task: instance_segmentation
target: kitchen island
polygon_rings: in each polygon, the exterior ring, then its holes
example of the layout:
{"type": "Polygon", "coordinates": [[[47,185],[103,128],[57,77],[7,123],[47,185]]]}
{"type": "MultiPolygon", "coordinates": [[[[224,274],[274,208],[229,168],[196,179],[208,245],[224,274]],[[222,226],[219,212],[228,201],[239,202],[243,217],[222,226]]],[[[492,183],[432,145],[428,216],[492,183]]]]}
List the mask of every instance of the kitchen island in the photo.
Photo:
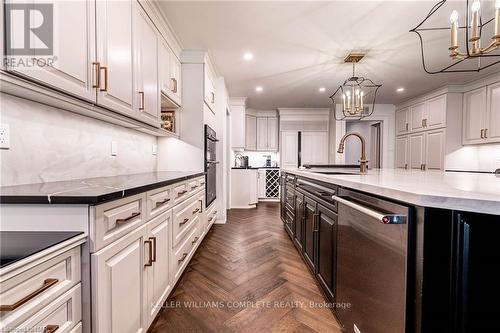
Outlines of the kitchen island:
{"type": "Polygon", "coordinates": [[[500,295],[495,266],[500,260],[500,251],[494,245],[500,229],[500,178],[490,174],[429,171],[385,170],[369,170],[367,174],[360,174],[358,169],[336,169],[327,168],[310,170],[296,169],[282,169],[281,214],[287,232],[329,300],[335,304],[350,304],[334,310],[347,332],[469,332],[486,331],[495,327],[494,302],[500,295]]]}

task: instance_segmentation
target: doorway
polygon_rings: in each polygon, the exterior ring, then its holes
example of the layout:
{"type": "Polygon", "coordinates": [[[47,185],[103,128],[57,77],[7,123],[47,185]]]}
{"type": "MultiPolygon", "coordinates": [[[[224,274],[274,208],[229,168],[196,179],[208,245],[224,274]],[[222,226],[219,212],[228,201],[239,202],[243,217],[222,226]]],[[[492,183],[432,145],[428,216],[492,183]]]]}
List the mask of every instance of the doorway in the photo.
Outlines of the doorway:
{"type": "Polygon", "coordinates": [[[381,131],[381,122],[377,122],[379,123],[374,123],[370,125],[370,156],[372,160],[369,164],[371,168],[381,168],[381,142],[382,138],[381,131]]]}

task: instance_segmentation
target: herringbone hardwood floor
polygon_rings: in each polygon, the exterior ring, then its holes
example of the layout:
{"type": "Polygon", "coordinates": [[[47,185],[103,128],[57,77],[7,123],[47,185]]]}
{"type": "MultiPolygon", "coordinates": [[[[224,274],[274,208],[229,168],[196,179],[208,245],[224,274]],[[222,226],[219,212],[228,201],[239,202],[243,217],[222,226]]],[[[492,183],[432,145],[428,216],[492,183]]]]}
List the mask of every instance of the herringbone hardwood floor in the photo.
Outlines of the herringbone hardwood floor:
{"type": "Polygon", "coordinates": [[[326,332],[336,333],[341,331],[331,311],[324,306],[326,301],[285,231],[279,216],[279,203],[260,203],[257,209],[229,211],[227,225],[214,225],[200,246],[173,293],[150,330],[151,333],[168,332],[326,332]]]}

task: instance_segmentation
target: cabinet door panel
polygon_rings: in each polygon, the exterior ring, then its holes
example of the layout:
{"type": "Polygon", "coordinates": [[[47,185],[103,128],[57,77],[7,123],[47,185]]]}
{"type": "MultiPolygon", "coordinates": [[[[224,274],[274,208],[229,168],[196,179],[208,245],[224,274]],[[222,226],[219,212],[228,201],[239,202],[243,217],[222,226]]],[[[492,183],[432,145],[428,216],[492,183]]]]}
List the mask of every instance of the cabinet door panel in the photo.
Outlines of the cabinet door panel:
{"type": "Polygon", "coordinates": [[[425,122],[426,128],[433,128],[444,127],[446,124],[446,95],[440,96],[432,99],[427,102],[427,114],[425,118],[425,122]]]}
{"type": "Polygon", "coordinates": [[[464,102],[463,119],[464,117],[463,140],[464,143],[477,143],[482,141],[481,134],[481,130],[485,128],[486,118],[486,88],[481,88],[464,94],[464,102]]]}
{"type": "Polygon", "coordinates": [[[282,132],[281,136],[280,153],[281,167],[298,167],[298,132],[291,131],[289,132],[282,132]]]}
{"type": "Polygon", "coordinates": [[[426,140],[425,138],[426,146],[426,169],[433,170],[442,170],[444,166],[444,159],[445,137],[445,133],[443,129],[438,131],[430,131],[426,133],[426,140]]]}
{"type": "Polygon", "coordinates": [[[279,131],[278,128],[279,127],[277,118],[268,118],[267,121],[267,135],[268,145],[267,149],[270,150],[278,150],[278,135],[279,131]]]}
{"type": "Polygon", "coordinates": [[[170,78],[169,85],[170,83],[169,91],[170,91],[169,95],[173,100],[175,102],[180,106],[182,105],[182,84],[181,65],[180,61],[173,52],[169,48],[170,54],[169,58],[170,60],[170,78]]]}
{"type": "Polygon", "coordinates": [[[319,281],[326,293],[329,299],[332,301],[334,300],[334,290],[335,285],[334,281],[335,275],[335,259],[336,240],[337,214],[321,205],[318,205],[318,221],[317,252],[317,276],[319,281]]]}
{"type": "Polygon", "coordinates": [[[408,167],[408,149],[409,151],[408,142],[408,136],[405,136],[401,137],[397,137],[396,140],[396,148],[395,146],[396,154],[396,158],[395,166],[396,168],[400,168],[407,169],[408,167]]]}
{"type": "Polygon", "coordinates": [[[304,227],[303,229],[304,233],[303,238],[303,242],[304,256],[306,260],[306,263],[310,266],[313,271],[316,271],[314,256],[315,255],[314,246],[315,233],[316,215],[316,204],[313,200],[308,197],[305,197],[304,204],[305,217],[304,222],[304,227]]]}
{"type": "Polygon", "coordinates": [[[166,41],[161,38],[159,40],[159,55],[158,64],[159,68],[158,73],[159,71],[159,77],[161,92],[169,96],[171,87],[170,63],[170,51],[166,41]]]}
{"type": "Polygon", "coordinates": [[[135,117],[138,114],[134,108],[134,98],[133,51],[133,18],[134,14],[133,7],[136,3],[129,0],[125,1],[103,0],[101,1],[96,1],[96,15],[97,57],[102,69],[100,73],[100,89],[98,90],[97,103],[110,108],[113,110],[129,116],[135,117]]]}
{"type": "Polygon", "coordinates": [[[487,121],[485,129],[487,129],[486,136],[486,141],[491,142],[500,142],[500,83],[488,86],[487,96],[488,100],[487,111],[487,121]]]}
{"type": "Polygon", "coordinates": [[[149,18],[139,5],[136,5],[136,19],[134,23],[134,34],[135,73],[134,71],[136,81],[135,92],[137,100],[136,103],[140,120],[156,126],[159,124],[159,111],[160,105],[158,83],[158,62],[157,37],[156,30],[149,18]]]}
{"type": "MultiPolygon", "coordinates": [[[[39,54],[43,42],[37,38],[33,41],[35,49],[29,57],[50,58],[56,57],[52,66],[34,67],[23,66],[7,67],[7,69],[48,85],[65,92],[95,103],[96,99],[96,91],[92,86],[95,79],[92,62],[95,58],[95,1],[74,1],[34,0],[34,4],[51,4],[53,8],[53,26],[54,30],[53,39],[53,55],[39,54]]],[[[14,34],[12,42],[16,46],[16,39],[19,35],[14,34]]]]}
{"type": "Polygon", "coordinates": [[[258,198],[266,198],[266,170],[258,170],[258,187],[257,185],[258,198]]]}
{"type": "Polygon", "coordinates": [[[268,119],[263,117],[257,117],[257,146],[257,150],[262,150],[264,151],[268,149],[268,129],[267,131],[268,123],[268,119]]]}
{"type": "Polygon", "coordinates": [[[245,146],[247,150],[256,150],[257,142],[256,132],[257,130],[257,121],[256,117],[252,116],[246,115],[245,126],[246,126],[245,131],[245,146]]]}
{"type": "Polygon", "coordinates": [[[424,132],[419,134],[409,136],[410,158],[410,169],[420,169],[424,163],[425,153],[424,155],[425,147],[425,136],[424,132]]]}
{"type": "Polygon", "coordinates": [[[301,161],[302,165],[307,164],[328,164],[328,132],[301,132],[301,161]]]}
{"type": "Polygon", "coordinates": [[[145,327],[143,311],[146,302],[144,289],[145,269],[144,265],[146,258],[144,239],[145,229],[144,225],[123,238],[111,244],[100,251],[91,255],[92,259],[93,317],[94,331],[99,333],[114,332],[134,333],[143,332],[145,327]]]}
{"type": "Polygon", "coordinates": [[[409,112],[409,108],[404,108],[406,109],[398,110],[396,113],[396,135],[403,134],[407,132],[408,132],[409,128],[408,118],[409,112]]]}
{"type": "Polygon", "coordinates": [[[302,247],[303,241],[302,233],[304,222],[304,197],[302,193],[296,192],[295,205],[296,205],[295,224],[294,242],[301,252],[302,250],[303,252],[303,245],[302,247]]]}
{"type": "Polygon", "coordinates": [[[425,117],[425,103],[422,103],[415,105],[410,108],[411,126],[411,131],[419,130],[423,129],[423,120],[425,117]]]}

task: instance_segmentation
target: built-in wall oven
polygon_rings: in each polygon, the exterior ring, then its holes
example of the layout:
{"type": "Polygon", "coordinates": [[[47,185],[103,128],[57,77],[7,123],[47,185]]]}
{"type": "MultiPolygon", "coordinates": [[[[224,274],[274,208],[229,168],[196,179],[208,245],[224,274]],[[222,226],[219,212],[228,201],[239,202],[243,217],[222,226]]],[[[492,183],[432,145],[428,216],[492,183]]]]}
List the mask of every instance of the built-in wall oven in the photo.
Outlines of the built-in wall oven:
{"type": "Polygon", "coordinates": [[[410,332],[408,318],[412,312],[410,298],[411,292],[407,286],[408,267],[412,267],[408,253],[408,234],[411,223],[410,209],[406,206],[348,189],[341,188],[338,193],[332,197],[338,204],[337,267],[336,303],[343,305],[337,307],[336,314],[345,331],[351,333],[399,333],[410,332]]]}
{"type": "Polygon", "coordinates": [[[217,141],[216,132],[209,126],[205,124],[205,158],[206,198],[206,208],[216,199],[216,182],[217,164],[219,163],[216,158],[216,148],[218,140],[217,141]]]}

